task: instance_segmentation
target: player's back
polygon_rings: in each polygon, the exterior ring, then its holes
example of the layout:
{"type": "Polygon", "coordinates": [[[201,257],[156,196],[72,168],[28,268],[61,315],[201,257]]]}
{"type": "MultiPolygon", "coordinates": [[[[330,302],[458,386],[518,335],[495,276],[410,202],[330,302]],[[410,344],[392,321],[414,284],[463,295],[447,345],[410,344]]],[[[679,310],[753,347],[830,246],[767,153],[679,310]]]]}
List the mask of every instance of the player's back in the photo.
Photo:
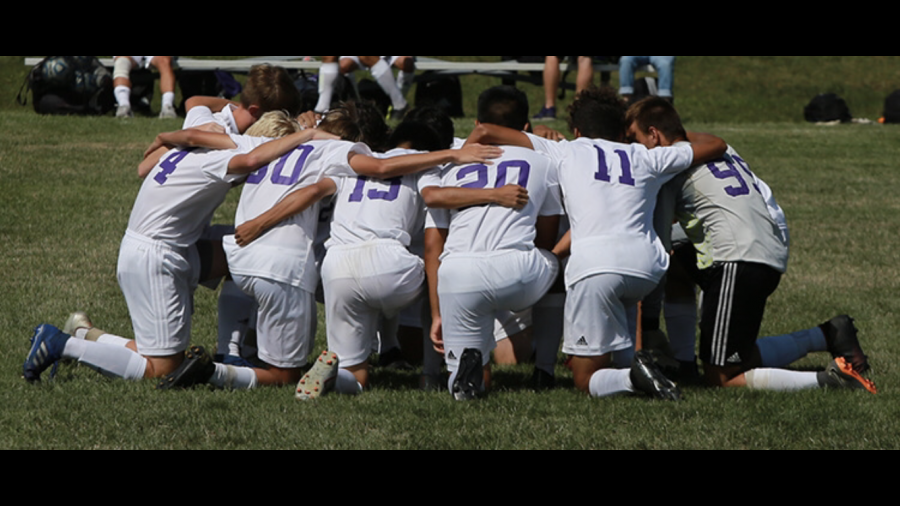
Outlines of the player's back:
{"type": "MultiPolygon", "coordinates": [[[[334,246],[345,246],[380,240],[394,240],[409,248],[413,236],[423,229],[425,220],[425,205],[418,186],[420,179],[419,173],[383,180],[362,176],[333,178],[338,188],[334,198],[335,206],[331,230],[331,237],[326,246],[330,248],[334,246]]],[[[417,151],[398,149],[377,156],[391,157],[420,153],[417,151]]]]}
{"type": "MultiPolygon", "coordinates": [[[[248,176],[235,217],[235,224],[238,226],[263,214],[292,192],[313,185],[327,175],[340,175],[347,176],[355,174],[349,165],[348,157],[351,152],[368,154],[370,150],[364,145],[341,141],[312,141],[298,147],[277,160],[248,176]]],[[[317,283],[313,245],[317,230],[319,206],[317,205],[280,223],[247,247],[238,247],[233,236],[226,236],[224,244],[232,272],[247,276],[257,276],[314,291],[317,283]]]]}
{"type": "Polygon", "coordinates": [[[563,214],[558,179],[558,172],[549,157],[531,150],[517,147],[503,146],[504,154],[490,165],[482,164],[455,166],[445,169],[442,174],[442,186],[480,189],[487,188],[500,188],[509,184],[518,184],[529,191],[529,202],[521,211],[493,205],[476,206],[453,211],[451,215],[449,234],[445,247],[445,254],[499,251],[504,250],[529,250],[534,248],[538,216],[555,216],[563,214]]]}
{"type": "Polygon", "coordinates": [[[768,265],[781,272],[787,270],[788,252],[779,225],[773,220],[761,188],[756,185],[756,179],[747,162],[730,146],[726,158],[712,163],[695,167],[683,175],[684,180],[678,202],[679,220],[701,254],[699,260],[700,268],[707,268],[714,262],[729,262],[740,261],[768,265]]]}
{"type": "Polygon", "coordinates": [[[642,146],[582,138],[556,147],[551,145],[560,161],[560,182],[572,231],[572,255],[567,270],[567,284],[571,285],[584,278],[601,273],[617,273],[658,281],[668,268],[668,256],[654,229],[653,220],[657,196],[662,185],[690,166],[693,156],[690,149],[662,148],[650,151],[642,146]]]}
{"type": "Polygon", "coordinates": [[[231,136],[238,146],[235,150],[212,151],[203,149],[173,149],[161,157],[159,162],[145,179],[134,205],[128,227],[132,232],[179,247],[187,247],[196,242],[215,211],[222,202],[233,183],[242,177],[227,174],[228,163],[235,155],[248,152],[263,143],[264,139],[239,136],[231,136]]]}

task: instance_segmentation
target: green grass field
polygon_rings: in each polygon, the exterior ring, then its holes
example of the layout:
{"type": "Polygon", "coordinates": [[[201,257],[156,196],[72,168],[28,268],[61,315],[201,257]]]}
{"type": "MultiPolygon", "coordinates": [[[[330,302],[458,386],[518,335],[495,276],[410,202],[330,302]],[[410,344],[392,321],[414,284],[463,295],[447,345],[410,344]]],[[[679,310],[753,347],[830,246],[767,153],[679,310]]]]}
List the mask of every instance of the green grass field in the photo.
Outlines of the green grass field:
{"type": "MultiPolygon", "coordinates": [[[[377,372],[372,390],[357,398],[330,397],[309,405],[294,402],[291,387],[243,392],[198,390],[160,394],[151,382],[132,384],[105,379],[86,368],[63,365],[58,379],[38,385],[25,384],[21,371],[33,327],[44,322],[61,325],[72,310],[86,310],[100,327],[122,336],[131,336],[129,315],[115,278],[118,249],[140,183],[134,172],[143,150],[158,131],[178,128],[180,123],[141,117],[124,123],[113,118],[43,118],[12,103],[26,72],[20,56],[0,56],[0,191],[4,210],[0,223],[0,274],[0,449],[825,449],[900,449],[900,342],[900,300],[895,292],[900,283],[900,173],[897,166],[900,131],[894,126],[856,125],[821,127],[802,123],[802,107],[818,92],[836,91],[846,97],[855,116],[878,119],[884,97],[900,85],[900,57],[680,57],[676,79],[677,104],[693,129],[711,131],[727,139],[771,187],[786,211],[793,236],[791,267],[770,303],[762,334],[778,334],[811,327],[843,312],[855,316],[881,392],[878,396],[855,392],[823,391],[783,394],[686,388],[686,402],[668,405],[637,398],[594,400],[572,392],[569,372],[560,366],[561,389],[538,395],[522,387],[531,373],[530,365],[498,370],[495,394],[480,403],[456,404],[447,395],[419,393],[413,374],[377,372]]],[[[214,347],[216,293],[200,288],[196,296],[195,343],[214,347]]],[[[478,92],[496,81],[481,77],[463,79],[469,115],[478,92]]],[[[239,194],[234,191],[214,221],[231,223],[239,194]]],[[[827,357],[815,355],[794,365],[799,369],[824,369],[827,357]]],[[[534,108],[540,106],[541,89],[527,86],[534,108]]],[[[459,135],[466,135],[472,120],[460,120],[459,135]]],[[[325,345],[320,328],[319,349],[325,345]]]]}

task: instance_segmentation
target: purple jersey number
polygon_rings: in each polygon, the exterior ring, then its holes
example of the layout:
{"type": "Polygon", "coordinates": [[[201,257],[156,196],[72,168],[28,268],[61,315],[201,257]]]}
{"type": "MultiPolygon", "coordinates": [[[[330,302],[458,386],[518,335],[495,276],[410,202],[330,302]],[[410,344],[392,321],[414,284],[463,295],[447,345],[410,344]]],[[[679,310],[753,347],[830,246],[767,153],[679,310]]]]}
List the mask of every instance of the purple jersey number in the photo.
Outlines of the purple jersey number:
{"type": "Polygon", "coordinates": [[[264,181],[271,167],[273,171],[271,182],[276,185],[291,186],[295,184],[299,179],[308,158],[314,149],[314,146],[302,145],[282,157],[272,166],[271,164],[258,170],[249,176],[246,181],[247,184],[259,184],[264,181]],[[293,156],[295,152],[300,152],[300,156],[295,163],[290,176],[284,176],[284,170],[289,159],[293,156]]]}
{"type": "Polygon", "coordinates": [[[188,155],[195,149],[188,149],[186,150],[182,150],[171,153],[166,159],[159,163],[159,166],[162,170],[153,178],[158,184],[162,185],[166,184],[170,175],[176,170],[178,165],[188,155]]]}
{"type": "Polygon", "coordinates": [[[359,176],[353,193],[350,195],[349,202],[354,203],[362,202],[366,196],[370,200],[382,200],[392,202],[396,200],[399,196],[402,183],[402,177],[398,177],[384,180],[385,183],[390,183],[390,188],[386,191],[375,189],[370,189],[366,194],[365,187],[370,178],[363,176],[359,176]]]}
{"type": "MultiPolygon", "coordinates": [[[[728,159],[723,159],[718,162],[710,163],[707,166],[715,178],[722,180],[733,179],[737,182],[737,186],[729,186],[725,188],[725,192],[732,197],[738,197],[751,194],[750,188],[737,166],[728,159]],[[723,163],[728,167],[728,170],[723,170],[716,164],[723,163]]],[[[746,162],[738,157],[733,157],[734,161],[745,171],[753,182],[755,179],[746,162]]],[[[754,182],[753,187],[761,194],[759,187],[754,182]]]]}
{"type": "MultiPolygon", "coordinates": [[[[615,150],[615,154],[619,156],[622,173],[619,179],[619,183],[623,185],[632,186],[636,186],[636,181],[633,176],[631,162],[626,152],[622,150],[615,150]]],[[[612,182],[609,165],[608,165],[606,152],[598,146],[594,146],[598,153],[598,171],[594,174],[595,180],[610,183],[612,182]]]]}
{"type": "MultiPolygon", "coordinates": [[[[499,164],[497,168],[497,176],[494,182],[494,188],[500,188],[510,183],[508,173],[510,168],[519,168],[518,177],[515,184],[527,188],[530,176],[531,165],[527,162],[522,160],[511,160],[499,164]]],[[[486,188],[490,184],[489,177],[489,168],[485,165],[473,165],[462,168],[457,174],[457,182],[462,181],[471,174],[477,174],[477,180],[467,183],[460,185],[464,188],[481,189],[486,188]]]]}

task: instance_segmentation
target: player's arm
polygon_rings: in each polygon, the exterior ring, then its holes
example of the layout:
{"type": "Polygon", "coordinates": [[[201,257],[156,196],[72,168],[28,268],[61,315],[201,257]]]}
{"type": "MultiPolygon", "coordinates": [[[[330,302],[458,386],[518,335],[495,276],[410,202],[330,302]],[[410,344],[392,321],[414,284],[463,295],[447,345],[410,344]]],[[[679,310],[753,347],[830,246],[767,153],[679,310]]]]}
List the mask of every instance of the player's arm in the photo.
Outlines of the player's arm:
{"type": "Polygon", "coordinates": [[[561,260],[568,257],[571,253],[571,230],[569,230],[550,251],[561,260]]]}
{"type": "Polygon", "coordinates": [[[144,154],[144,159],[138,167],[138,176],[143,179],[149,174],[166,152],[175,147],[202,147],[212,149],[234,149],[238,147],[228,135],[193,128],[159,134],[144,154]]]}
{"type": "Polygon", "coordinates": [[[440,259],[448,236],[449,229],[433,228],[426,228],[425,233],[425,240],[424,261],[429,293],[429,300],[432,317],[432,327],[430,331],[430,336],[436,351],[444,353],[442,331],[442,324],[438,291],[438,273],[441,263],[440,259]]]}
{"type": "Polygon", "coordinates": [[[536,225],[536,231],[535,246],[546,251],[553,251],[557,243],[557,239],[559,232],[560,216],[539,216],[536,225]]]}
{"type": "Polygon", "coordinates": [[[693,165],[698,165],[708,163],[719,159],[723,157],[727,151],[728,147],[726,142],[722,139],[716,136],[710,134],[693,132],[687,132],[688,140],[691,144],[694,155],[693,165]]]}
{"type": "Polygon", "coordinates": [[[406,155],[388,158],[378,158],[356,153],[351,153],[349,159],[350,167],[359,175],[381,179],[387,179],[417,173],[438,166],[449,164],[461,164],[472,163],[491,164],[490,160],[500,157],[503,152],[499,147],[474,144],[457,150],[453,149],[418,154],[406,155]]]}
{"type": "Polygon", "coordinates": [[[313,140],[319,140],[338,139],[335,136],[315,129],[307,129],[263,144],[249,153],[237,155],[229,161],[228,174],[250,174],[276,160],[295,149],[299,146],[313,140]]]}
{"type": "Polygon", "coordinates": [[[207,107],[214,113],[220,112],[230,105],[237,105],[237,103],[223,98],[204,96],[195,96],[188,99],[185,103],[185,108],[187,112],[196,107],[207,107]]]}
{"type": "Polygon", "coordinates": [[[243,224],[236,229],[235,240],[239,246],[244,247],[256,240],[266,232],[284,221],[306,210],[324,198],[333,195],[336,191],[336,185],[332,179],[326,178],[316,184],[300,189],[289,194],[271,209],[254,219],[243,224]]]}
{"type": "Polygon", "coordinates": [[[535,148],[533,142],[526,133],[516,130],[496,125],[486,124],[478,124],[467,140],[467,145],[471,143],[501,145],[516,146],[531,149],[535,148]]]}
{"type": "Polygon", "coordinates": [[[528,204],[529,199],[528,190],[518,185],[507,185],[501,188],[491,189],[482,189],[432,186],[423,189],[421,193],[426,206],[433,209],[457,209],[474,206],[491,204],[513,209],[520,210],[528,204]]]}

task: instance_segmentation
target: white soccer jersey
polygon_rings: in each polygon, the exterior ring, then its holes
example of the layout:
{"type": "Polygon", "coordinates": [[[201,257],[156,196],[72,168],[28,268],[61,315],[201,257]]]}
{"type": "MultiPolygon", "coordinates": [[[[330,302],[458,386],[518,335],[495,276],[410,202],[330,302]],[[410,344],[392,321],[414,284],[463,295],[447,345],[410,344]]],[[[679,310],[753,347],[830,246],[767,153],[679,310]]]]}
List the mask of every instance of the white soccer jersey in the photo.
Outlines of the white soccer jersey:
{"type": "Polygon", "coordinates": [[[243,136],[232,136],[233,141],[238,145],[238,149],[215,151],[200,149],[174,149],[165,154],[146,178],[134,205],[129,223],[128,230],[150,239],[157,240],[176,247],[187,247],[197,242],[206,226],[234,183],[241,180],[242,176],[228,174],[228,163],[236,155],[249,152],[267,140],[243,136]]]}
{"type": "Polygon", "coordinates": [[[572,250],[566,273],[566,284],[570,287],[582,279],[601,273],[621,274],[659,282],[669,267],[669,256],[653,227],[653,217],[659,190],[668,181],[691,166],[694,157],[690,146],[649,150],[642,146],[581,138],[574,141],[557,143],[531,135],[535,147],[559,162],[559,180],[572,233],[572,250]]]}
{"type": "Polygon", "coordinates": [[[225,133],[230,134],[241,134],[236,123],[233,112],[236,106],[230,104],[217,113],[213,113],[208,107],[202,106],[198,106],[193,108],[188,112],[183,125],[183,129],[196,128],[211,123],[216,123],[225,128],[225,133]]]}
{"type": "MultiPolygon", "coordinates": [[[[494,205],[484,205],[455,210],[450,213],[449,234],[442,258],[454,253],[491,252],[505,250],[522,250],[533,249],[536,233],[535,224],[539,216],[555,216],[564,214],[557,177],[558,173],[550,158],[533,150],[508,146],[503,146],[504,153],[500,158],[492,160],[492,164],[456,165],[444,169],[441,174],[442,186],[470,188],[499,188],[509,184],[518,184],[529,191],[529,203],[520,211],[494,205]]],[[[434,219],[441,214],[435,212],[432,218],[440,228],[444,228],[440,218],[434,219]]]]}
{"type": "MultiPolygon", "coordinates": [[[[313,245],[316,237],[320,206],[316,205],[276,226],[247,247],[242,248],[237,245],[233,236],[226,236],[223,241],[228,258],[230,270],[237,275],[259,277],[298,287],[314,293],[318,282],[313,245]]],[[[263,214],[292,192],[315,184],[325,176],[356,176],[349,164],[349,154],[354,153],[370,155],[370,149],[366,145],[340,141],[312,141],[299,147],[248,177],[241,198],[235,219],[236,227],[263,214]]]]}
{"type": "MultiPolygon", "coordinates": [[[[399,241],[404,247],[409,247],[414,236],[424,229],[425,213],[425,205],[420,193],[420,182],[427,178],[420,173],[386,180],[380,180],[361,176],[333,178],[338,188],[335,197],[335,203],[330,240],[326,243],[326,247],[345,246],[383,239],[399,241]]],[[[411,150],[396,149],[382,155],[386,158],[419,153],[411,150]]]]}

